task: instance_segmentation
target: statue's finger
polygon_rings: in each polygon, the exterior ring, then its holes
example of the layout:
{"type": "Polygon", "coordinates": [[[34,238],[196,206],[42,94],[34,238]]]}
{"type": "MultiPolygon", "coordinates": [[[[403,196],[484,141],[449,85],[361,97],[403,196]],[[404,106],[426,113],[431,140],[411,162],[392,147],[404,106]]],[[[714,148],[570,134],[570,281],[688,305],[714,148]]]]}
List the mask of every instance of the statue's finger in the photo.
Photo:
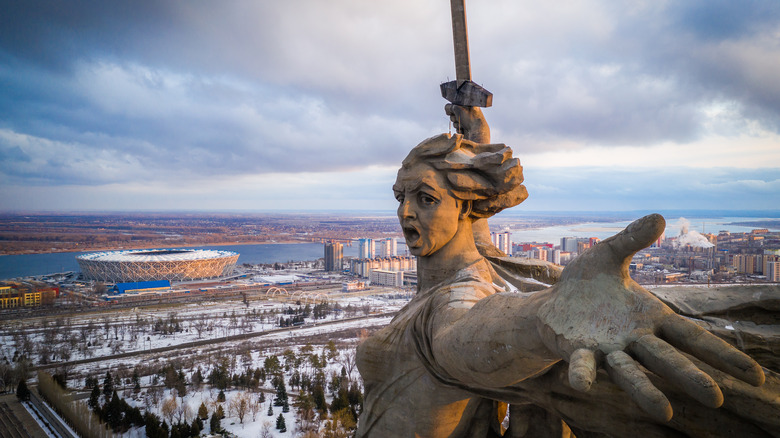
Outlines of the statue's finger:
{"type": "Polygon", "coordinates": [[[638,359],[640,363],[653,372],[680,386],[687,394],[706,406],[714,408],[720,407],[723,402],[723,395],[716,382],[672,346],[660,339],[652,335],[645,335],[631,345],[631,350],[638,359]]]}
{"type": "Polygon", "coordinates": [[[444,108],[445,110],[445,114],[450,115],[448,116],[453,116],[454,113],[453,106],[451,103],[447,103],[444,108]]]}
{"type": "Polygon", "coordinates": [[[575,390],[587,392],[596,378],[596,361],[592,350],[586,349],[577,349],[571,356],[569,362],[569,383],[575,390]]]}
{"type": "Polygon", "coordinates": [[[694,356],[708,364],[737,378],[758,387],[765,382],[765,375],[760,365],[747,355],[741,352],[726,342],[692,322],[688,321],[681,317],[673,316],[661,328],[661,334],[668,342],[681,350],[694,356]]]}
{"type": "Polygon", "coordinates": [[[646,412],[656,420],[666,422],[672,418],[673,413],[671,405],[663,393],[654,386],[632,358],[623,351],[615,351],[606,356],[606,368],[612,380],[622,389],[646,412]]]}
{"type": "Polygon", "coordinates": [[[628,257],[640,250],[652,244],[663,232],[666,224],[664,218],[659,214],[650,214],[639,219],[628,225],[626,229],[608,239],[605,239],[601,244],[609,243],[618,258],[628,257]]]}

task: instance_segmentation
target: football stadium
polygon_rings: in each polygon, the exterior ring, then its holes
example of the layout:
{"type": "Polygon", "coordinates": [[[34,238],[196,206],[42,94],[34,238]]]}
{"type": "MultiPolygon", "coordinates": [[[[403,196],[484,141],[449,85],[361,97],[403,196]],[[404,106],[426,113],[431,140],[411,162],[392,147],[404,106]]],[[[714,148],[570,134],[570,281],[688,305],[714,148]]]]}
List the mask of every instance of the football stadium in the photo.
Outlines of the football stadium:
{"type": "Polygon", "coordinates": [[[76,258],[84,277],[91,280],[117,283],[124,282],[152,281],[156,280],[185,281],[224,277],[231,275],[236,265],[239,254],[231,251],[195,249],[154,249],[147,250],[108,251],[81,255],[76,258]]]}

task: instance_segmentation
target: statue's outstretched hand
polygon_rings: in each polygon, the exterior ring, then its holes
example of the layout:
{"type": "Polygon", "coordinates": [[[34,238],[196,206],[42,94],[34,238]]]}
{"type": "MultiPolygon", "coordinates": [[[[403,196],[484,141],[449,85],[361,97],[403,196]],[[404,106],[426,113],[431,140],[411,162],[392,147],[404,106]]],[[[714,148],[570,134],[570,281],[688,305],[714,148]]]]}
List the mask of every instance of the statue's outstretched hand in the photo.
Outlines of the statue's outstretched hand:
{"type": "Polygon", "coordinates": [[[622,232],[601,242],[578,257],[564,269],[559,282],[552,287],[550,299],[540,307],[539,331],[546,346],[569,362],[569,382],[576,390],[587,391],[595,379],[597,367],[605,368],[613,382],[626,391],[641,408],[658,420],[669,421],[673,413],[668,399],[651,383],[641,365],[680,387],[693,398],[708,406],[719,407],[723,402],[723,396],[716,382],[681,353],[687,353],[752,385],[759,386],[764,382],[764,374],[760,366],[749,357],[700,327],[678,315],[629,277],[628,268],[633,254],[655,241],[664,229],[665,221],[661,215],[649,215],[632,223],[622,232]]]}
{"type": "Polygon", "coordinates": [[[479,107],[470,107],[451,104],[445,104],[445,113],[449,116],[453,126],[459,134],[462,134],[465,139],[479,143],[486,144],[490,143],[490,130],[484,115],[479,107]]]}

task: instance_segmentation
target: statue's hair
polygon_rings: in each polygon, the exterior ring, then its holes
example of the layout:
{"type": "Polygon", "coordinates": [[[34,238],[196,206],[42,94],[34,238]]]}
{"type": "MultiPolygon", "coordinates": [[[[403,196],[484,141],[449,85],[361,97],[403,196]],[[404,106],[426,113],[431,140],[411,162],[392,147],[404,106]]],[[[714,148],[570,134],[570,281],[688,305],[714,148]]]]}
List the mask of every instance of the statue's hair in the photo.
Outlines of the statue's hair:
{"type": "Polygon", "coordinates": [[[444,174],[450,186],[449,189],[455,198],[472,202],[471,217],[476,218],[487,218],[505,209],[519,204],[528,197],[527,189],[522,185],[523,180],[522,167],[518,159],[512,157],[512,150],[504,144],[481,144],[463,139],[461,135],[440,134],[423,141],[411,151],[402,163],[402,170],[407,169],[419,162],[425,163],[444,174]]]}

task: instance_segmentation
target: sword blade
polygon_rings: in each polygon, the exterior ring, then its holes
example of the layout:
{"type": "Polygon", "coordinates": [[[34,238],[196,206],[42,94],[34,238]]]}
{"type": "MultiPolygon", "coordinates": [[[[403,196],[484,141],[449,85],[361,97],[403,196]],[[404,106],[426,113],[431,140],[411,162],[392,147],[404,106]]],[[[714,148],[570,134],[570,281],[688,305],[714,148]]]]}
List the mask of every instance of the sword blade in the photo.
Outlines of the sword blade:
{"type": "Polygon", "coordinates": [[[471,80],[470,62],[467,27],[465,4],[465,0],[451,0],[453,36],[456,70],[456,76],[458,88],[465,82],[471,80]]]}

